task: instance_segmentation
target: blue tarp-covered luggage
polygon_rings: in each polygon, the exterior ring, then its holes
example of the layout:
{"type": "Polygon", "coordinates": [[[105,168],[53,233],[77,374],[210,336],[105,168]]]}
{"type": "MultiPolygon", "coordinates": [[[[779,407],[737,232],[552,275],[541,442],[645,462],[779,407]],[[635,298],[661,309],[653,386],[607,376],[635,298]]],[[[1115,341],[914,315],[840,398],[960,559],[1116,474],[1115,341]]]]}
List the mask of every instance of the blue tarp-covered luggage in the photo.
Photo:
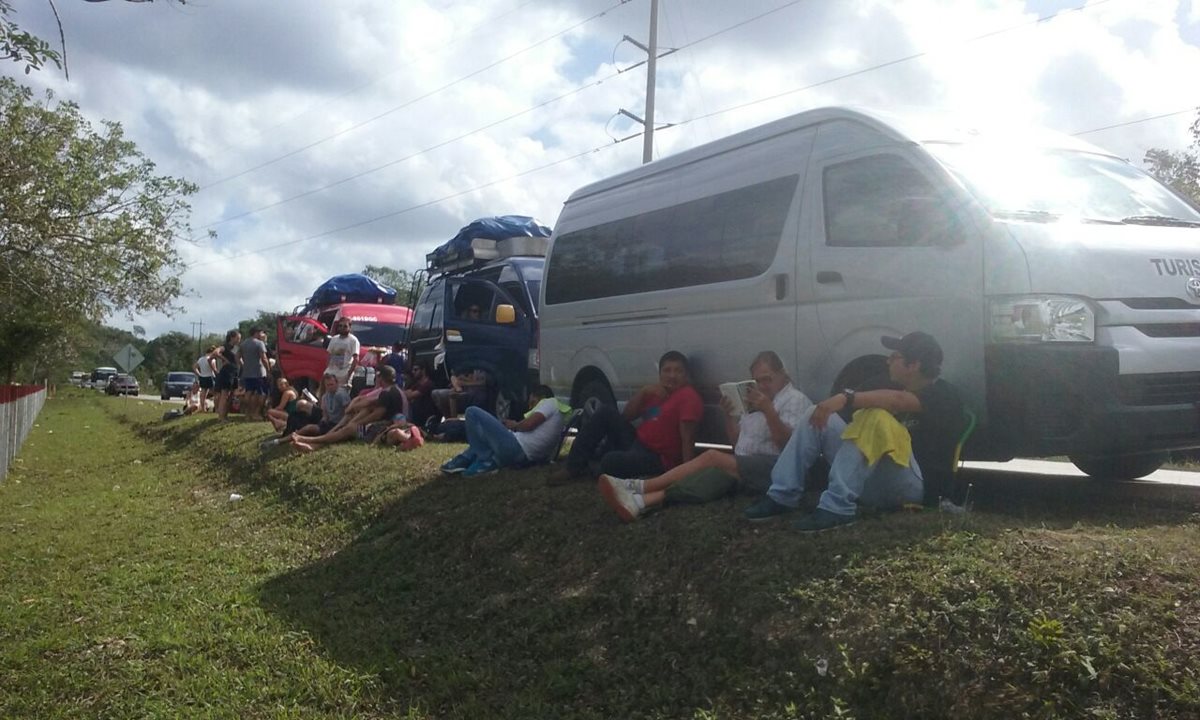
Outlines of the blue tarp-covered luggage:
{"type": "Polygon", "coordinates": [[[529,237],[550,238],[551,230],[531,217],[516,215],[505,215],[477,219],[461,229],[455,237],[435,249],[428,259],[435,265],[444,258],[470,255],[472,241],[478,239],[498,241],[518,237],[529,237]]]}
{"type": "Polygon", "coordinates": [[[329,279],[319,286],[308,301],[310,308],[344,302],[394,304],[397,291],[364,275],[355,273],[336,276],[329,279]]]}

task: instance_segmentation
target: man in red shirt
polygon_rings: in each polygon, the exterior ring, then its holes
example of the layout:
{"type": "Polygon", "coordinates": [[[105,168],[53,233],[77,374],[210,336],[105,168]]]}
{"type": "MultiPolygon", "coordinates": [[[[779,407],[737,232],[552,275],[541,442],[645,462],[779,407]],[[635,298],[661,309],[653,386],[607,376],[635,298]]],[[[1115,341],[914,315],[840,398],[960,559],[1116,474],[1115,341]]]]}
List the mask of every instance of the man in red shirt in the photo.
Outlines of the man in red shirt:
{"type": "Polygon", "coordinates": [[[690,384],[688,361],[685,355],[677,351],[668,351],[659,359],[659,382],[641,388],[629,401],[622,412],[611,406],[601,406],[582,426],[571,447],[564,472],[552,480],[557,483],[588,477],[589,462],[595,459],[600,444],[607,440],[607,451],[599,459],[602,473],[622,477],[635,477],[657,475],[693,457],[695,430],[703,415],[703,403],[698,393],[690,384]]]}

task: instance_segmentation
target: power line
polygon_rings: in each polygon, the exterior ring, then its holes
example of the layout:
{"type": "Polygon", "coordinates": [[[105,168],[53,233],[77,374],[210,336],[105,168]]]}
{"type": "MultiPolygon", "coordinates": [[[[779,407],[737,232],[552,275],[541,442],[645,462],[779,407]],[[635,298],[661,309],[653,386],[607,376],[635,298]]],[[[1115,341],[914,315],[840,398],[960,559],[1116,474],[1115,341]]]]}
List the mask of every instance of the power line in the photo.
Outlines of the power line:
{"type": "Polygon", "coordinates": [[[402,103],[372,117],[362,121],[296,149],[231,175],[226,176],[200,187],[198,191],[203,191],[233,179],[241,177],[307,151],[322,144],[363,127],[468,80],[562,36],[586,24],[604,16],[609,12],[625,4],[631,0],[620,0],[615,4],[577,23],[439,87],[402,103]]]}
{"type": "Polygon", "coordinates": [[[482,126],[388,162],[359,172],[319,187],[308,190],[260,207],[250,210],[201,226],[203,228],[211,228],[271,209],[282,205],[332,188],[402,163],[441,148],[457,142],[548,106],[616,77],[620,74],[616,72],[585,84],[562,94],[482,126]]]}
{"type": "MultiPolygon", "coordinates": [[[[534,168],[530,168],[519,173],[490,181],[435,199],[413,205],[365,220],[323,232],[297,239],[257,248],[253,250],[211,260],[206,260],[202,263],[193,263],[184,266],[188,270],[240,258],[248,257],[280,248],[290,246],[344,232],[394,217],[442,203],[489,187],[537,173],[549,168],[609,149],[626,141],[641,137],[642,132],[636,132],[612,142],[589,149],[534,168]]],[[[1112,125],[1107,125],[1073,133],[1074,136],[1107,130],[1111,130],[1115,127],[1124,127],[1154,120],[1160,120],[1196,110],[1200,110],[1200,105],[1157,115],[1153,115],[1112,125]]],[[[671,127],[681,126],[699,118],[681,121],[671,127]]]]}
{"type": "Polygon", "coordinates": [[[1155,120],[1162,119],[1200,110],[1200,106],[1194,106],[1175,111],[1131,121],[1124,122],[1073,133],[1072,136],[1079,136],[1127,126],[1155,120]]]}
{"type": "MultiPolygon", "coordinates": [[[[259,136],[264,135],[293,122],[298,119],[307,115],[320,108],[326,107],[342,99],[359,92],[397,74],[413,65],[411,61],[394,70],[377,76],[370,80],[342,92],[332,97],[310,104],[302,110],[293,113],[272,125],[257,131],[259,136]]],[[[532,4],[538,0],[526,0],[516,7],[483,20],[470,30],[463,34],[458,35],[456,39],[441,48],[445,50],[457,46],[476,34],[488,28],[497,21],[514,13],[532,4]]],[[[453,7],[453,3],[438,10],[442,12],[453,7]]],[[[232,146],[226,146],[224,150],[229,150],[232,146]]]]}
{"type": "MultiPolygon", "coordinates": [[[[402,163],[459,141],[560,101],[592,87],[597,86],[643,64],[642,61],[585,84],[565,93],[512,114],[501,119],[389,162],[359,172],[335,181],[241,213],[205,224],[199,227],[209,229],[271,209],[338,186],[373,173],[402,163]]],[[[791,0],[781,5],[694,40],[676,48],[676,52],[688,49],[804,1],[800,0],[791,0]]],[[[240,176],[303,151],[304,147],[270,162],[242,172],[240,176]]],[[[612,10],[614,5],[593,18],[612,10]]],[[[231,176],[217,182],[232,179],[237,176],[231,176]]],[[[399,107],[387,112],[395,112],[399,107]]],[[[622,0],[622,4],[631,0],[622,0]]],[[[353,127],[342,132],[349,132],[353,127]]]]}
{"type": "MultiPolygon", "coordinates": [[[[434,205],[567,162],[641,136],[643,132],[636,132],[613,142],[507,177],[336,229],[214,260],[188,265],[188,269],[205,265],[257,254],[342,232],[434,205]]],[[[677,127],[779,98],[923,57],[937,51],[923,51],[911,55],[867,67],[804,86],[685,119],[670,127],[677,127]]],[[[615,73],[533,107],[406,157],[331,184],[276,203],[267,207],[273,207],[335,186],[451,143],[577,93],[614,77],[615,73]]],[[[1046,22],[1066,13],[1077,12],[1096,7],[1113,0],[1097,0],[1089,4],[1066,9],[1019,24],[977,35],[963,40],[963,44],[995,36],[1021,28],[1046,22]]],[[[700,38],[679,48],[686,49],[802,1],[792,0],[783,5],[700,38]]],[[[1187,108],[1179,111],[1074,133],[1080,135],[1173,116],[1192,110],[1187,108]]],[[[269,208],[261,208],[227,219],[232,220],[269,208]]]]}
{"type": "MultiPolygon", "coordinates": [[[[844,80],[921,58],[937,52],[949,46],[944,46],[933,50],[926,50],[849,72],[830,78],[754,100],[732,106],[701,115],[676,123],[677,127],[691,122],[742,109],[844,80]]],[[[1041,16],[1033,20],[991,31],[964,39],[954,44],[965,44],[993,37],[1027,27],[1047,22],[1065,14],[1086,11],[1114,0],[1096,0],[1080,6],[1064,9],[1045,16],[1041,16]]]]}
{"type": "Polygon", "coordinates": [[[490,187],[533,174],[582,157],[609,149],[629,138],[625,138],[619,141],[602,145],[502,178],[497,179],[437,198],[340,227],[300,238],[262,247],[252,250],[211,260],[187,265],[187,269],[195,268],[258,254],[351,230],[431,206],[490,187]]]}

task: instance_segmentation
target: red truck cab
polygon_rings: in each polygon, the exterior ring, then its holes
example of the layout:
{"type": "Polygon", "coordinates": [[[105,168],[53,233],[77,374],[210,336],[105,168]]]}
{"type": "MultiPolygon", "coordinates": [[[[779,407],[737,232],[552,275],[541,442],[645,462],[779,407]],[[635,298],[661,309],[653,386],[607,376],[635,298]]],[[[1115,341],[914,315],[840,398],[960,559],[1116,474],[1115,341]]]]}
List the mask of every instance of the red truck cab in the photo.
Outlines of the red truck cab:
{"type": "Polygon", "coordinates": [[[412,313],[410,309],[402,306],[372,303],[352,303],[346,302],[308,309],[298,314],[279,317],[277,330],[279,364],[290,383],[299,388],[317,389],[328,362],[326,347],[330,336],[330,330],[338,320],[347,316],[351,321],[351,332],[360,342],[359,362],[352,385],[356,388],[374,385],[374,370],[382,356],[390,352],[394,343],[407,343],[407,331],[412,313]]]}

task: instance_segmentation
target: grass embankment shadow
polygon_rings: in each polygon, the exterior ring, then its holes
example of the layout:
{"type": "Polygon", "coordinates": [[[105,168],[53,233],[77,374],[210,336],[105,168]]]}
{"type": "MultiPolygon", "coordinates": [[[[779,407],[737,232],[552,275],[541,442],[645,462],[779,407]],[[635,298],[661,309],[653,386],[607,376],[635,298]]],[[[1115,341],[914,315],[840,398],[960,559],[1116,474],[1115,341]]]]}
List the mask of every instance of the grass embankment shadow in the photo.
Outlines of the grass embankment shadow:
{"type": "Polygon", "coordinates": [[[744,498],[660,513],[627,527],[620,524],[589,485],[546,489],[544,468],[471,479],[438,477],[436,469],[456,448],[435,446],[406,456],[348,444],[305,457],[256,450],[265,427],[198,421],[186,426],[143,427],[172,446],[207,455],[235,489],[271,491],[312,517],[343,521],[354,539],[322,559],[264,583],[260,602],[315,639],[334,660],[375,676],[397,702],[439,717],[806,717],[847,713],[860,717],[1194,717],[1200,714],[1200,681],[1193,660],[1200,648],[1197,494],[1188,490],[973,473],[978,512],[964,517],[930,513],[890,516],[818,536],[798,536],[781,525],[753,526],[740,519],[744,498]]]}

